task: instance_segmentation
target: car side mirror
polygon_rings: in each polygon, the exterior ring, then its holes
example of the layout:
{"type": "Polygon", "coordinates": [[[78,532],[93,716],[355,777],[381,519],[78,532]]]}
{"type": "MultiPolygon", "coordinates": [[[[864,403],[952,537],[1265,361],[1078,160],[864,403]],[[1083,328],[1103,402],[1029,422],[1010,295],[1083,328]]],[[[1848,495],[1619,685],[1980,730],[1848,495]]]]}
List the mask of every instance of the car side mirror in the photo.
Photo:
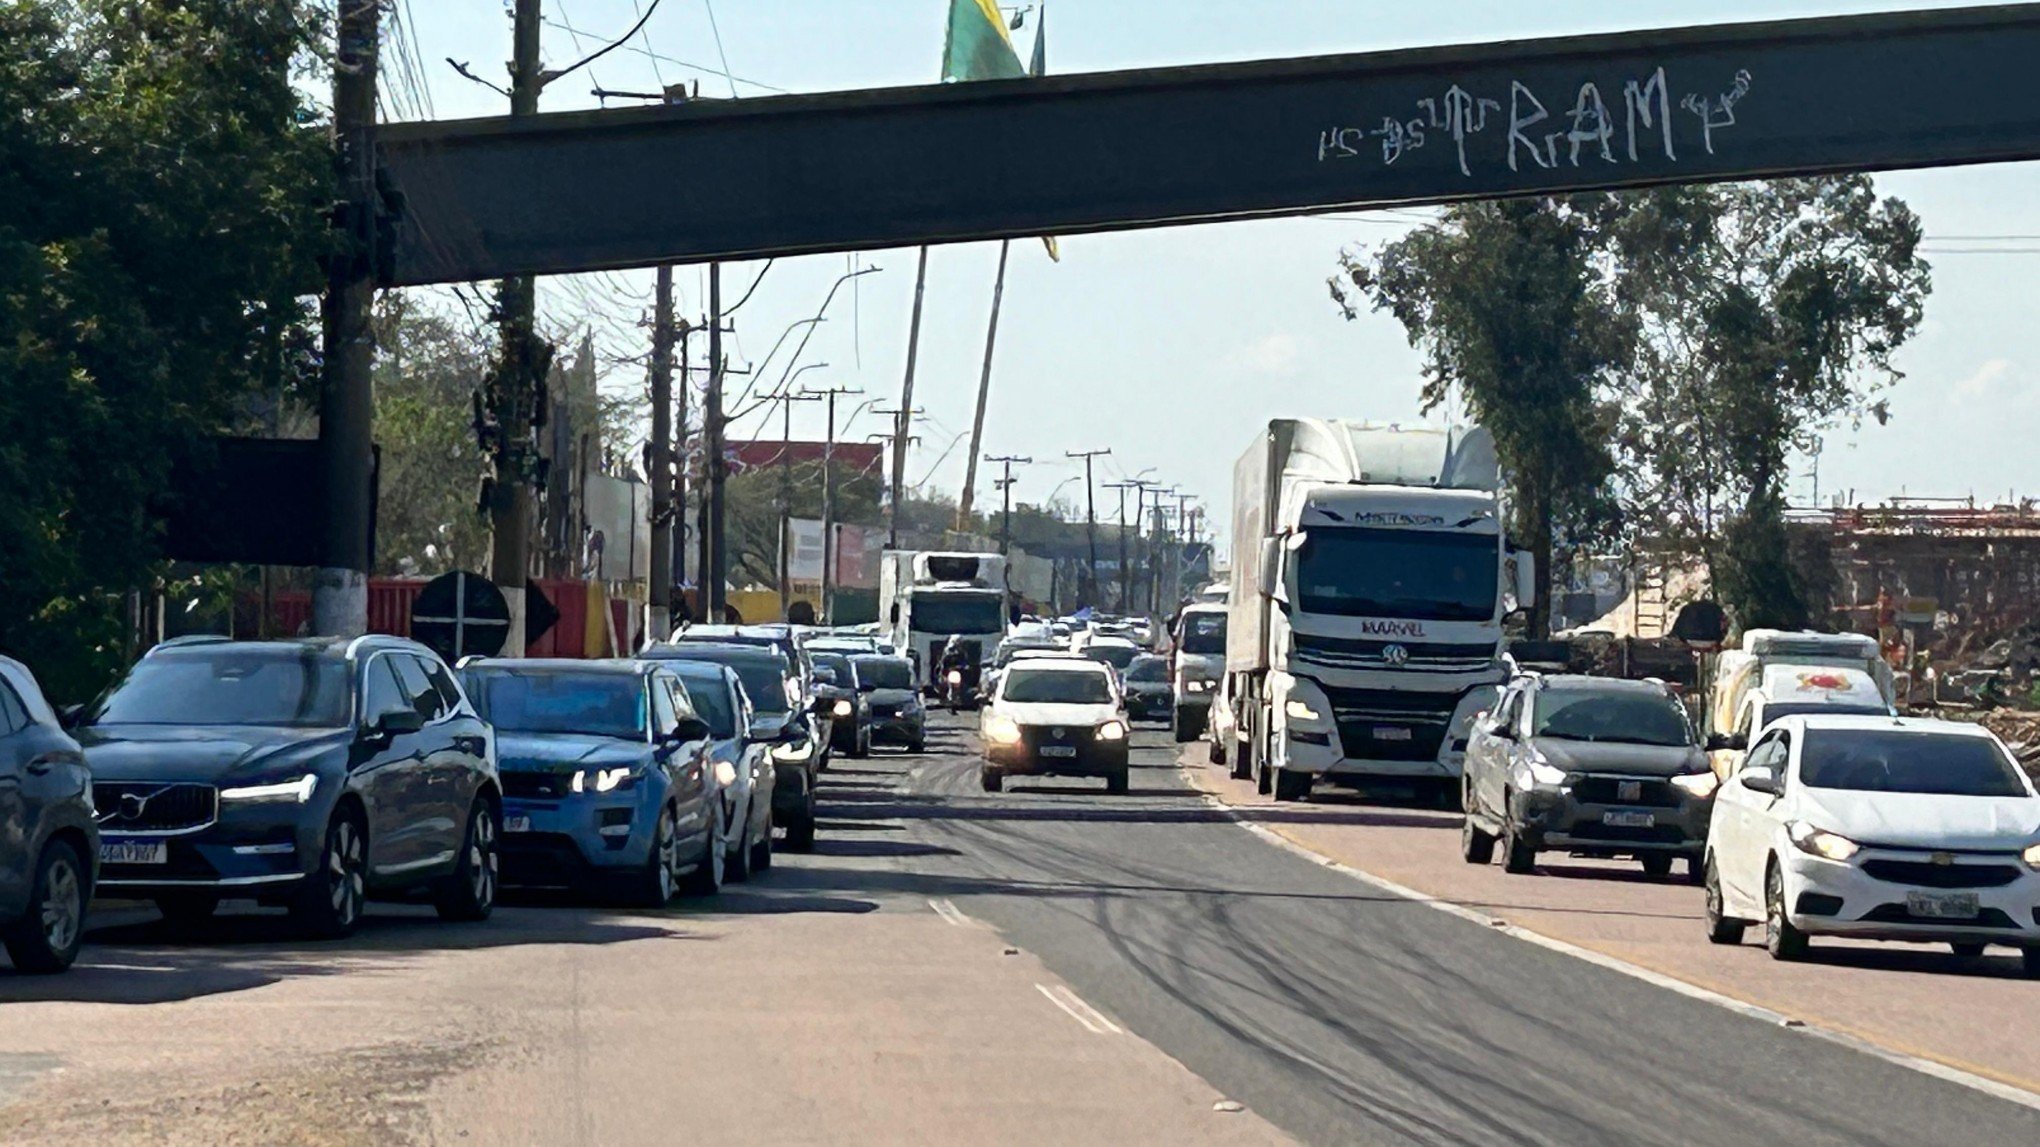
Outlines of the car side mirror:
{"type": "Polygon", "coordinates": [[[1747,749],[1747,739],[1745,735],[1715,733],[1708,737],[1705,746],[1707,752],[1730,751],[1742,751],[1747,749]]]}
{"type": "Polygon", "coordinates": [[[709,739],[713,733],[707,723],[698,717],[681,718],[665,739],[668,743],[683,744],[695,741],[709,739]]]}
{"type": "Polygon", "coordinates": [[[59,707],[56,711],[61,727],[67,729],[78,728],[85,715],[85,706],[81,704],[72,704],[59,707]]]}
{"type": "Polygon", "coordinates": [[[799,744],[807,739],[807,729],[798,714],[789,714],[773,739],[777,744],[799,744]]]}
{"type": "Polygon", "coordinates": [[[1737,777],[1745,789],[1774,796],[1782,795],[1782,787],[1779,776],[1770,769],[1759,766],[1745,769],[1737,777]]]}
{"type": "Polygon", "coordinates": [[[414,708],[407,706],[394,706],[375,716],[369,730],[374,734],[385,738],[421,731],[424,725],[423,716],[414,708]]]}

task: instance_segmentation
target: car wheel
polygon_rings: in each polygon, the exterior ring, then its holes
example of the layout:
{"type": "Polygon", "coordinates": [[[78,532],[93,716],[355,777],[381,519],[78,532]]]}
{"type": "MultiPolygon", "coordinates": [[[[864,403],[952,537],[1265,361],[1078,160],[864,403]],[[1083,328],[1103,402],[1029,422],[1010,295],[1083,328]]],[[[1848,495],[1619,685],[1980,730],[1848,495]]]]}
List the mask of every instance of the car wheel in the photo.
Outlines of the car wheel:
{"type": "Polygon", "coordinates": [[[772,868],[773,858],[773,826],[768,805],[767,813],[762,832],[757,835],[751,846],[751,868],[754,873],[762,873],[772,868]]]}
{"type": "Polygon", "coordinates": [[[753,874],[752,856],[753,852],[750,822],[750,818],[747,814],[743,819],[743,826],[740,841],[728,851],[726,866],[727,879],[732,882],[746,882],[753,874]]]}
{"type": "Polygon", "coordinates": [[[1986,944],[1979,942],[1952,942],[1950,945],[1953,955],[1960,959],[1971,960],[1982,957],[1986,949],[1986,944]]]}
{"type": "MultiPolygon", "coordinates": [[[[1519,827],[1510,819],[1505,819],[1500,841],[1504,854],[1504,867],[1506,872],[1513,874],[1531,874],[1535,868],[1537,850],[1522,839],[1519,827]]],[[[1507,802],[1505,793],[1505,807],[1507,802]]]]}
{"type": "Polygon", "coordinates": [[[720,801],[709,801],[710,823],[703,852],[695,870],[685,878],[685,892],[696,897],[715,895],[722,889],[726,875],[726,853],[721,841],[724,831],[723,815],[720,801]]]}
{"type": "Polygon", "coordinates": [[[1698,856],[1688,856],[1685,860],[1685,867],[1684,871],[1687,882],[1694,885],[1700,885],[1704,883],[1705,877],[1705,865],[1703,859],[1698,856]]]}
{"type": "Polygon", "coordinates": [[[1774,862],[1768,869],[1766,880],[1766,905],[1765,936],[1767,952],[1775,959],[1783,961],[1798,960],[1807,954],[1808,940],[1805,934],[1790,923],[1785,910],[1782,871],[1774,862]]]}
{"type": "MultiPolygon", "coordinates": [[[[1222,742],[1217,735],[1214,733],[1207,738],[1207,754],[1209,762],[1214,765],[1225,765],[1227,761],[1227,754],[1222,742]]],[[[1237,778],[1237,768],[1233,772],[1237,778]]]]}
{"type": "Polygon", "coordinates": [[[1126,795],[1129,791],[1129,774],[1124,770],[1108,775],[1107,780],[1107,792],[1111,795],[1126,795]]]}
{"type": "Polygon", "coordinates": [[[788,823],[785,845],[789,851],[802,852],[812,851],[815,842],[816,830],[815,803],[814,796],[810,791],[803,809],[788,823]]]}
{"type": "Polygon", "coordinates": [[[1710,857],[1702,865],[1705,896],[1705,921],[1708,939],[1712,944],[1733,945],[1742,943],[1746,927],[1745,922],[1724,915],[1724,901],[1714,860],[1710,857]]]}
{"type": "Polygon", "coordinates": [[[1003,774],[991,769],[981,769],[980,777],[982,790],[989,793],[998,793],[1003,791],[1003,774]]]}
{"type": "Polygon", "coordinates": [[[307,877],[289,912],[300,931],[314,938],[337,939],[352,933],[358,925],[365,904],[366,837],[355,813],[345,808],[336,811],[329,824],[318,864],[307,877]]]}
{"type": "Polygon", "coordinates": [[[1314,779],[1311,774],[1287,770],[1278,770],[1274,772],[1273,783],[1274,797],[1279,802],[1293,802],[1307,800],[1310,795],[1314,779]]]}
{"type": "Polygon", "coordinates": [[[925,752],[926,742],[924,733],[916,733],[909,738],[906,746],[909,752],[917,754],[925,752]]]}
{"type": "Polygon", "coordinates": [[[1462,856],[1467,864],[1484,865],[1491,864],[1496,844],[1495,837],[1478,827],[1470,811],[1462,820],[1462,856]]]}
{"type": "Polygon", "coordinates": [[[1639,859],[1643,870],[1646,875],[1653,878],[1662,878],[1669,875],[1672,867],[1672,857],[1667,854],[1654,853],[1642,855],[1639,859]]]}
{"type": "Polygon", "coordinates": [[[216,913],[221,897],[210,893],[196,893],[186,892],[156,897],[154,903],[162,917],[168,922],[175,924],[188,924],[207,920],[216,913]]]}
{"type": "Polygon", "coordinates": [[[18,972],[33,974],[64,972],[74,962],[80,947],[89,897],[89,878],[76,850],[65,841],[49,841],[37,861],[27,912],[4,932],[4,944],[18,972]]]}
{"type": "Polygon", "coordinates": [[[461,856],[454,872],[443,882],[435,899],[438,912],[442,919],[457,921],[478,921],[487,919],[492,913],[498,885],[497,819],[488,800],[479,796],[471,808],[461,856]]]}
{"type": "Polygon", "coordinates": [[[1177,708],[1172,711],[1171,728],[1174,742],[1179,744],[1188,742],[1195,739],[1196,731],[1186,718],[1183,709],[1177,708]]]}
{"type": "Polygon", "coordinates": [[[2022,950],[2022,970],[2025,977],[2031,979],[2040,979],[2040,947],[2030,947],[2022,950]]]}

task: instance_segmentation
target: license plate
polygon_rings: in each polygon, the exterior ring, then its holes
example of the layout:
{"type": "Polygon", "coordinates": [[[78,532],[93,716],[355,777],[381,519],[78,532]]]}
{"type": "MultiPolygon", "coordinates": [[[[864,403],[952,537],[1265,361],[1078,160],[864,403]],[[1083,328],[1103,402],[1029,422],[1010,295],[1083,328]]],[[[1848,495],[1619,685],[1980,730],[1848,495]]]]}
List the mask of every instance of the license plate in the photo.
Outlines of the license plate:
{"type": "Polygon", "coordinates": [[[1907,908],[1910,915],[1917,917],[1939,919],[1972,919],[1979,915],[1979,898],[1974,892],[1909,892],[1907,896],[1907,908]]]}
{"type": "Polygon", "coordinates": [[[122,840],[101,842],[101,864],[167,864],[167,843],[162,841],[122,840]]]}
{"type": "Polygon", "coordinates": [[[1650,828],[1655,826],[1655,814],[1647,812],[1617,811],[1607,811],[1602,814],[1602,823],[1607,826],[1625,828],[1650,828]]]}
{"type": "Polygon", "coordinates": [[[1372,729],[1372,736],[1374,740],[1407,742],[1413,740],[1413,731],[1405,727],[1381,727],[1377,726],[1372,729]]]}
{"type": "Polygon", "coordinates": [[[1044,757],[1063,758],[1073,758],[1077,756],[1077,749],[1073,746],[1044,746],[1039,749],[1040,755],[1044,757]]]}
{"type": "Polygon", "coordinates": [[[503,832],[508,833],[525,833],[531,831],[531,818],[527,816],[506,816],[503,821],[503,832]]]}

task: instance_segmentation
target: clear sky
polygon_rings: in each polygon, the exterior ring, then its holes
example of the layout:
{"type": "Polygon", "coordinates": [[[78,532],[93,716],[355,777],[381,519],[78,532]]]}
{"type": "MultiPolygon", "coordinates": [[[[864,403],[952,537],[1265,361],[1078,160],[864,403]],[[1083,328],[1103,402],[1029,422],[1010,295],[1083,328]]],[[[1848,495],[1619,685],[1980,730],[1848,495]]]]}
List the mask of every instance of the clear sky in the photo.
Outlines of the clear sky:
{"type": "MultiPolygon", "coordinates": [[[[989,453],[1033,455],[1015,490],[1019,501],[1039,501],[1080,469],[1063,452],[1110,446],[1099,480],[1149,471],[1225,514],[1233,461],[1266,417],[1305,414],[1416,421],[1418,364],[1397,323],[1382,314],[1344,322],[1324,289],[1341,245],[1392,239],[1422,213],[1396,212],[1389,218],[1258,221],[1065,238],[1057,265],[1033,242],[1013,246],[984,445],[989,453]]],[[[1922,214],[1932,244],[1935,287],[1922,331],[1902,353],[1891,425],[1831,431],[1818,463],[1821,496],[2040,494],[2040,385],[2035,294],[2024,282],[2040,265],[2040,239],[1992,238],[2040,233],[2040,166],[2027,164],[1890,174],[1878,182],[1922,214]]],[[[1768,0],[1586,2],[1557,0],[1398,5],[1347,0],[1053,0],[1047,12],[1049,71],[1061,73],[1224,61],[1951,4],[1768,0]]],[[[699,80],[702,94],[738,97],[933,82],[939,70],[946,0],[664,0],[639,37],[545,92],[542,111],[598,106],[590,88],[654,91],[661,81],[699,80]]],[[[931,262],[915,403],[928,411],[907,477],[954,492],[960,484],[998,246],[990,243],[935,248],[931,262]]],[[[504,99],[453,73],[448,56],[499,82],[511,40],[506,0],[399,0],[410,67],[386,49],[384,90],[391,117],[500,115],[504,99]]],[[[857,264],[883,268],[840,293],[800,361],[830,365],[804,374],[801,383],[855,386],[895,406],[902,377],[914,271],[913,250],[859,254],[857,264]]],[[[734,363],[761,359],[790,322],[812,315],[847,262],[842,255],[780,261],[735,321],[734,363]]],[[[650,272],[546,280],[541,297],[546,318],[594,322],[607,353],[641,353],[650,272]]],[[[562,67],[629,28],[649,0],[546,0],[545,62],[562,67]]],[[[702,273],[689,267],[678,275],[683,312],[699,317],[707,298],[702,273]]],[[[795,436],[821,437],[819,403],[795,410],[795,436]]],[[[757,275],[754,264],[725,267],[726,301],[757,275]]],[[[855,440],[886,429],[886,419],[865,415],[841,434],[855,440]]],[[[622,365],[607,380],[618,391],[641,386],[641,369],[622,365]]],[[[1794,500],[1812,497],[1812,470],[1802,459],[1794,500]]],[[[980,467],[980,505],[992,502],[991,473],[980,467]]],[[[1033,18],[1015,37],[1024,59],[1033,37],[1033,18]]],[[[618,187],[616,194],[658,195],[658,189],[618,187]]],[[[1101,518],[1117,506],[1101,494],[1101,518]]]]}

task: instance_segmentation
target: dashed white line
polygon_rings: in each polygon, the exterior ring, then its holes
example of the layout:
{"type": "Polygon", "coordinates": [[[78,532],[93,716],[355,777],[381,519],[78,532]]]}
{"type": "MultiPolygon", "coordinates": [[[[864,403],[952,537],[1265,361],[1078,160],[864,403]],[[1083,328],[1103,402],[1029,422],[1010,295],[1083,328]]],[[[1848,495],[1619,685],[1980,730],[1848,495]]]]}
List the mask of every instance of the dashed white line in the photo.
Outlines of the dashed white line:
{"type": "Polygon", "coordinates": [[[961,911],[950,899],[938,898],[927,901],[931,908],[946,921],[953,925],[964,927],[972,926],[976,921],[961,911]]]}
{"type": "Polygon", "coordinates": [[[1061,985],[1051,986],[1037,983],[1036,987],[1048,1000],[1073,1018],[1093,1034],[1122,1034],[1122,1029],[1079,997],[1069,988],[1061,985]]]}
{"type": "Polygon", "coordinates": [[[1207,792],[1203,801],[1246,829],[1279,848],[1375,888],[1536,945],[1745,1016],[1807,1034],[1888,1062],[2035,1110],[2040,1110],[2040,1094],[1930,1059],[1889,1049],[1853,1034],[1821,1026],[1716,992],[1615,957],[1520,927],[1465,905],[1442,899],[1342,863],[1299,844],[1262,825],[1247,820],[1232,806],[1207,792]]]}

